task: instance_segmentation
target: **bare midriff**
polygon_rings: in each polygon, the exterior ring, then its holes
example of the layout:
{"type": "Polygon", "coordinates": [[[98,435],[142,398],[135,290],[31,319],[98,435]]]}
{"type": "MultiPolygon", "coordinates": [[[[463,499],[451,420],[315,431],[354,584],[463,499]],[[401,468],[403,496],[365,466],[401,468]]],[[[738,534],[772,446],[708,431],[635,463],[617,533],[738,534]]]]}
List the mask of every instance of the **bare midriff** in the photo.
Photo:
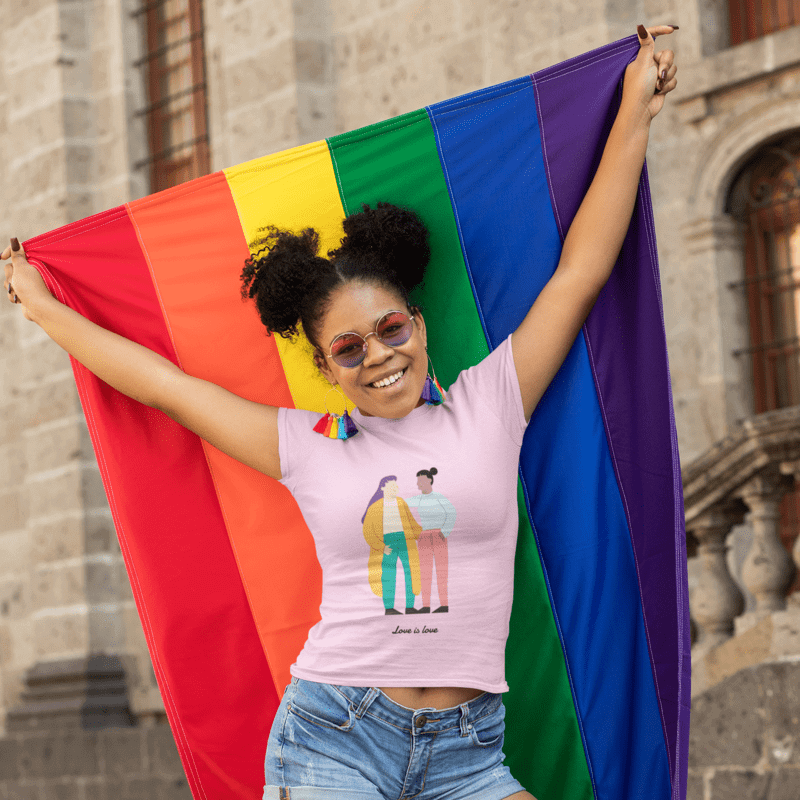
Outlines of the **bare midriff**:
{"type": "Polygon", "coordinates": [[[454,707],[480,696],[485,691],[471,688],[455,687],[434,687],[428,688],[406,687],[378,687],[392,700],[402,706],[413,709],[426,708],[444,709],[454,707]]]}

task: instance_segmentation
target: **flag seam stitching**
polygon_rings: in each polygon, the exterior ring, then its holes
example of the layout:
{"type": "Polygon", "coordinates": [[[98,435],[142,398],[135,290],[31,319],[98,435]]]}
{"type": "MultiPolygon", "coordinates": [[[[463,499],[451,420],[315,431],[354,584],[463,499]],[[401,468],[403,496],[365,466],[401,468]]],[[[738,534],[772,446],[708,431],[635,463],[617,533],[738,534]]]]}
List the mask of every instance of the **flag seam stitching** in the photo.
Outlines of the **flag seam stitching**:
{"type": "Polygon", "coordinates": [[[564,638],[559,616],[553,596],[551,584],[545,560],[542,554],[538,531],[531,510],[530,499],[521,463],[519,467],[520,482],[522,486],[527,514],[535,540],[540,563],[549,599],[554,622],[556,626],[573,703],[573,707],[583,746],[583,750],[589,774],[593,792],[595,799],[598,795],[592,763],[587,742],[581,713],[578,704],[569,660],[564,643],[564,638]]]}
{"type": "MultiPolygon", "coordinates": [[[[527,87],[523,86],[513,91],[495,94],[491,97],[469,104],[470,107],[472,107],[495,101],[501,98],[509,97],[515,94],[525,91],[527,87]]],[[[459,113],[464,109],[461,108],[455,108],[444,111],[437,111],[435,115],[443,117],[447,115],[459,113]]],[[[429,113],[430,113],[433,107],[428,107],[429,113]]]]}
{"type": "Polygon", "coordinates": [[[618,51],[629,49],[633,45],[638,43],[638,38],[635,34],[610,45],[603,45],[585,54],[576,56],[559,65],[541,70],[536,75],[547,75],[549,78],[540,78],[540,80],[544,80],[571,72],[577,62],[594,63],[604,58],[600,53],[610,53],[612,56],[618,54],[618,51]]]}
{"type": "MultiPolygon", "coordinates": [[[[73,228],[69,226],[70,235],[59,238],[54,238],[45,244],[50,245],[66,241],[79,235],[87,231],[95,230],[117,221],[122,215],[115,217],[110,219],[106,219],[98,224],[82,226],[73,228]]],[[[36,243],[41,244],[41,237],[34,237],[25,244],[36,243]]],[[[53,280],[58,285],[51,273],[47,272],[53,280]]]]}
{"type": "Polygon", "coordinates": [[[155,275],[148,249],[140,230],[138,223],[129,204],[125,204],[128,211],[129,217],[134,227],[147,264],[153,287],[158,300],[162,315],[167,328],[172,348],[180,368],[184,372],[172,329],[155,275]]]}
{"type": "Polygon", "coordinates": [[[565,234],[561,220],[554,190],[552,178],[549,166],[549,160],[547,152],[547,147],[543,121],[541,114],[541,105],[537,78],[535,74],[531,74],[531,80],[536,97],[536,109],[543,151],[543,161],[547,177],[547,183],[551,199],[551,203],[554,213],[560,236],[563,245],[565,234]]]}
{"type": "MultiPolygon", "coordinates": [[[[178,353],[169,319],[167,315],[159,288],[155,278],[150,256],[139,226],[135,218],[129,203],[125,203],[125,207],[129,218],[133,225],[147,265],[154,291],[157,297],[162,314],[168,333],[173,352],[180,368],[183,371],[179,353],[178,353]]],[[[205,798],[205,792],[202,786],[202,782],[199,775],[199,771],[195,765],[192,751],[188,746],[188,736],[187,739],[187,749],[192,759],[192,764],[197,774],[196,777],[198,784],[205,798]]],[[[181,726],[181,732],[186,736],[176,705],[175,715],[181,726]]]]}
{"type": "Polygon", "coordinates": [[[438,155],[442,166],[456,225],[464,263],[481,324],[490,350],[494,349],[488,330],[482,306],[475,285],[463,236],[463,232],[446,162],[441,147],[439,130],[430,107],[425,107],[433,129],[438,155]]]}
{"type": "MultiPolygon", "coordinates": [[[[680,463],[676,435],[668,356],[665,352],[667,375],[668,406],[670,413],[670,433],[672,454],[673,484],[673,491],[675,514],[676,563],[682,564],[685,558],[685,532],[680,522],[680,514],[678,510],[682,504],[682,492],[678,488],[680,484],[675,466],[680,463]]],[[[645,225],[649,249],[651,253],[655,290],[663,330],[665,325],[662,302],[659,289],[660,281],[657,266],[658,262],[657,249],[655,242],[652,203],[649,192],[642,191],[642,203],[646,210],[645,225]]],[[[683,645],[685,633],[684,624],[684,616],[683,591],[676,591],[678,606],[678,642],[682,649],[680,667],[678,671],[678,714],[681,715],[681,703],[683,684],[683,663],[685,659],[685,649],[683,645]]],[[[681,727],[679,718],[676,732],[675,753],[675,774],[673,782],[673,799],[678,800],[681,781],[679,771],[680,767],[681,727]]],[[[678,573],[679,589],[683,589],[682,570],[678,573]]],[[[643,167],[644,176],[647,176],[646,161],[643,167]]]]}
{"type": "Polygon", "coordinates": [[[479,97],[491,93],[495,93],[502,96],[503,91],[496,91],[519,82],[527,80],[528,76],[520,76],[522,77],[513,79],[463,95],[431,105],[429,108],[442,108],[460,103],[472,105],[477,105],[477,103],[469,102],[470,98],[479,97]]]}
{"type": "Polygon", "coordinates": [[[334,148],[328,140],[329,151],[333,165],[339,193],[346,216],[350,213],[344,192],[338,165],[338,162],[335,155],[334,148]]]}
{"type": "Polygon", "coordinates": [[[599,56],[591,60],[558,73],[552,74],[539,78],[539,82],[546,82],[557,78],[561,78],[565,76],[582,70],[594,64],[617,57],[619,53],[615,52],[610,53],[609,55],[599,56]]]}
{"type": "MultiPolygon", "coordinates": [[[[537,546],[551,604],[553,614],[557,627],[575,711],[594,796],[597,797],[597,789],[592,762],[576,691],[572,676],[562,630],[552,592],[545,561],[540,548],[538,534],[535,530],[527,489],[520,465],[520,473],[524,491],[528,515],[535,533],[537,546]]],[[[542,146],[542,155],[551,202],[560,236],[563,245],[565,235],[558,209],[548,157],[544,122],[542,118],[538,81],[536,74],[530,76],[536,98],[536,110],[542,146]]]]}

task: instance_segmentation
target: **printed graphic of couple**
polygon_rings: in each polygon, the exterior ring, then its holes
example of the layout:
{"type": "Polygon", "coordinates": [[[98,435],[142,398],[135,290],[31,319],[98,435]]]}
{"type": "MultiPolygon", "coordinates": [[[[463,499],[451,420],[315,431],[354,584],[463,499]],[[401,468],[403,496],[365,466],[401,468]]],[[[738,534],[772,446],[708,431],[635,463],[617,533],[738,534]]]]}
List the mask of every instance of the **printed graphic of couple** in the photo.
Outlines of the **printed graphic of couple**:
{"type": "Polygon", "coordinates": [[[383,477],[362,518],[363,533],[370,550],[368,569],[370,587],[377,596],[382,597],[386,615],[401,614],[395,607],[396,563],[400,560],[405,578],[406,614],[430,613],[431,586],[434,563],[436,568],[439,605],[433,613],[448,613],[448,537],[455,526],[456,510],[446,497],[432,489],[437,468],[417,471],[417,483],[420,493],[407,499],[400,498],[397,476],[391,475],[383,477]],[[422,594],[423,607],[415,609],[415,595],[422,594]],[[419,521],[411,514],[411,508],[416,509],[419,521]]]}

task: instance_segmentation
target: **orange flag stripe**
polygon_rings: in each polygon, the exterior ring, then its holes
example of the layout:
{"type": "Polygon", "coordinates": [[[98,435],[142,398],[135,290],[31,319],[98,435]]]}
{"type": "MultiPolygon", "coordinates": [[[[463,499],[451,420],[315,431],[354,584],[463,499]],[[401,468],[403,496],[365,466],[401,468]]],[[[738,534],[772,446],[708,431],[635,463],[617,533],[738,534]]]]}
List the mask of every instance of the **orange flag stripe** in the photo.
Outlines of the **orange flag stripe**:
{"type": "MultiPolygon", "coordinates": [[[[137,229],[181,367],[190,375],[210,380],[247,399],[276,406],[293,407],[293,401],[286,382],[274,338],[268,337],[252,305],[240,300],[240,273],[249,252],[227,181],[222,173],[173,189],[168,206],[158,194],[129,204],[129,213],[137,229]],[[213,317],[206,314],[209,307],[216,308],[213,317]],[[207,230],[215,230],[213,239],[207,236],[207,230]]],[[[203,446],[244,586],[279,696],[290,679],[288,668],[305,642],[309,627],[317,620],[320,597],[309,591],[307,570],[300,565],[317,562],[311,537],[291,495],[276,481],[244,465],[204,442],[203,446]],[[276,605],[275,596],[285,597],[276,605]]]]}

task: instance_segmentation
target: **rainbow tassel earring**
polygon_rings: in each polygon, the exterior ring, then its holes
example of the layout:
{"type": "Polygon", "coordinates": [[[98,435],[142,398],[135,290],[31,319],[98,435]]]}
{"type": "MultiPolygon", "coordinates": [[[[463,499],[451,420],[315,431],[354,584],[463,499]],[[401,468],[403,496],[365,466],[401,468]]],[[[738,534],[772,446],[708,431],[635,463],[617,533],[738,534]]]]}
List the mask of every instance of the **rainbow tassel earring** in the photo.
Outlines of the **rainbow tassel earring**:
{"type": "Polygon", "coordinates": [[[441,405],[444,401],[445,397],[445,393],[443,389],[436,378],[432,362],[428,353],[428,358],[433,376],[429,375],[426,377],[421,397],[428,405],[441,405]]]}
{"type": "Polygon", "coordinates": [[[325,399],[326,409],[326,413],[318,422],[312,429],[328,438],[344,440],[350,438],[359,432],[348,413],[344,396],[336,385],[329,391],[325,399]],[[330,392],[335,390],[340,394],[345,402],[345,410],[343,415],[328,412],[327,401],[330,392]]]}

